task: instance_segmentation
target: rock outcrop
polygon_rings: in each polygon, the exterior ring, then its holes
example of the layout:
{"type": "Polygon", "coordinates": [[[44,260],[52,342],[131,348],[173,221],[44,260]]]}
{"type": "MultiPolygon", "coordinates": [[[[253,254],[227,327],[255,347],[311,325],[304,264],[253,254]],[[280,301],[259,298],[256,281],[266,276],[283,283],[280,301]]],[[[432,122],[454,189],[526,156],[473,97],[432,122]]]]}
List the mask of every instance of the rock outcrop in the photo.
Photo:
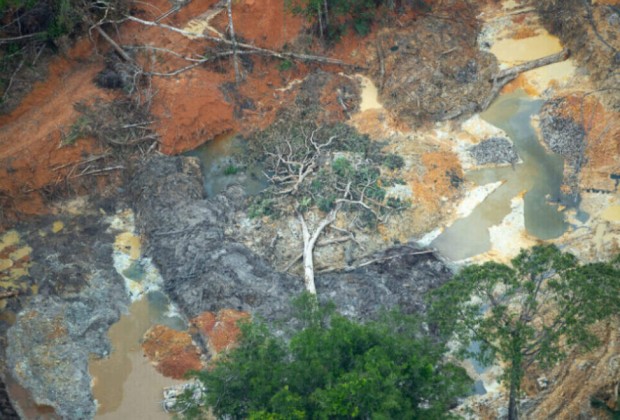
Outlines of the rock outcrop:
{"type": "Polygon", "coordinates": [[[57,414],[64,418],[93,418],[97,409],[91,390],[91,379],[88,368],[89,359],[93,355],[103,357],[111,351],[107,335],[108,328],[119,319],[121,311],[127,307],[127,297],[123,281],[114,269],[112,261],[112,237],[106,232],[107,226],[98,215],[65,220],[63,231],[45,233],[43,226],[51,224],[49,219],[40,220],[38,224],[32,223],[26,238],[33,247],[32,259],[29,274],[38,289],[38,295],[27,301],[19,313],[13,326],[8,330],[6,354],[7,367],[12,375],[30,394],[36,404],[53,407],[57,414]]]}

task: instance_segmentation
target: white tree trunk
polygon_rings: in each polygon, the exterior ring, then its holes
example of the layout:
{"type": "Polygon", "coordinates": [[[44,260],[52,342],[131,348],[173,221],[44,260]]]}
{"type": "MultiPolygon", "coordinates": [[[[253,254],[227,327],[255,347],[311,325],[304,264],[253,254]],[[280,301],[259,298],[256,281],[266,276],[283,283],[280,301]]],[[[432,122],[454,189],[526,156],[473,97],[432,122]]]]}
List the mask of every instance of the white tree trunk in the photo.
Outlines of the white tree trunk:
{"type": "Polygon", "coordinates": [[[237,85],[241,80],[241,76],[239,68],[237,50],[237,45],[235,33],[233,24],[232,9],[232,0],[227,0],[227,7],[229,26],[229,31],[232,43],[233,43],[233,63],[235,74],[235,78],[237,85]]]}
{"type": "Polygon", "coordinates": [[[303,241],[303,254],[304,276],[304,282],[306,290],[313,295],[316,295],[316,288],[314,278],[314,268],[313,253],[317,240],[327,226],[334,222],[337,214],[340,208],[339,204],[321,221],[312,235],[311,235],[306,222],[302,214],[298,212],[298,217],[302,229],[303,241]]]}

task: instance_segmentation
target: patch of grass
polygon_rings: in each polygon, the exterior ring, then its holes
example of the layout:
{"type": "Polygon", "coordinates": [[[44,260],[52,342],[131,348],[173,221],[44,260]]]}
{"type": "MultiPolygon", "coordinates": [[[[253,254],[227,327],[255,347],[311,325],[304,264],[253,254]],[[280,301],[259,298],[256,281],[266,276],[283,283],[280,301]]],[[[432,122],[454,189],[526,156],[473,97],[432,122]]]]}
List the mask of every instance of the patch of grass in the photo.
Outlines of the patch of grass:
{"type": "Polygon", "coordinates": [[[384,157],[382,164],[389,169],[392,170],[402,169],[404,166],[404,160],[402,156],[395,154],[389,154],[384,157]]]}
{"type": "Polygon", "coordinates": [[[224,175],[229,176],[235,175],[240,172],[240,168],[237,166],[233,164],[230,164],[226,166],[223,171],[224,175]]]}
{"type": "Polygon", "coordinates": [[[277,216],[277,212],[274,200],[263,196],[257,196],[250,205],[248,209],[248,217],[251,219],[257,218],[265,216],[277,216]]]}
{"type": "Polygon", "coordinates": [[[354,172],[353,166],[349,160],[343,157],[339,157],[333,161],[332,166],[333,171],[339,176],[346,178],[350,177],[354,172]]]}
{"type": "Polygon", "coordinates": [[[292,61],[287,59],[284,60],[279,63],[278,68],[280,72],[286,71],[292,69],[294,65],[292,61]]]}
{"type": "Polygon", "coordinates": [[[62,136],[61,142],[61,146],[69,146],[75,144],[76,141],[89,135],[90,131],[91,120],[85,115],[80,115],[76,121],[72,124],[67,134],[62,136]]]}

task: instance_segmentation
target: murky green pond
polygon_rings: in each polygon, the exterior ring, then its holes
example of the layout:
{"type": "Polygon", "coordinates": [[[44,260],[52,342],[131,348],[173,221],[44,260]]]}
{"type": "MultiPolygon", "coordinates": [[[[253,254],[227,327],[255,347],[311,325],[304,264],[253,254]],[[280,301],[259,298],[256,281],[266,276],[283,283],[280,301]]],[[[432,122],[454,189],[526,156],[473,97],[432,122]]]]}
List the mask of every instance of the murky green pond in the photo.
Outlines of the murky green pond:
{"type": "Polygon", "coordinates": [[[479,186],[499,181],[505,183],[486,198],[468,217],[458,220],[441,234],[431,245],[449,258],[456,261],[471,257],[487,251],[491,248],[489,232],[491,226],[498,225],[511,210],[511,199],[524,192],[524,216],[526,229],[529,234],[543,240],[555,238],[564,233],[567,227],[563,213],[558,210],[558,204],[563,174],[563,158],[546,150],[540,143],[530,121],[531,116],[538,113],[542,105],[542,100],[532,100],[521,91],[499,97],[489,109],[481,115],[484,120],[504,130],[513,141],[522,163],[511,166],[470,171],[465,177],[479,186]]]}
{"type": "Polygon", "coordinates": [[[185,154],[200,159],[204,185],[207,196],[211,197],[221,192],[231,185],[236,184],[241,185],[248,195],[257,194],[268,186],[268,181],[262,172],[262,168],[256,166],[244,167],[239,163],[238,156],[246,151],[246,144],[244,139],[234,133],[215,138],[196,149],[185,154]]]}

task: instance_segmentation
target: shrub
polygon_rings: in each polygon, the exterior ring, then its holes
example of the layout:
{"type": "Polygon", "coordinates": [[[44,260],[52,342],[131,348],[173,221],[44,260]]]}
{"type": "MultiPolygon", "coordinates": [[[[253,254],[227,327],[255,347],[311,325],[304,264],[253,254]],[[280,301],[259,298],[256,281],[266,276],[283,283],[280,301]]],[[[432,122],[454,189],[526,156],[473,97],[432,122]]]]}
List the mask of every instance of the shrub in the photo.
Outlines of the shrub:
{"type": "Polygon", "coordinates": [[[233,164],[229,164],[224,168],[224,172],[223,170],[224,175],[229,176],[236,175],[240,170],[241,169],[237,166],[233,164]]]}
{"type": "Polygon", "coordinates": [[[275,205],[273,200],[262,196],[256,196],[254,200],[250,205],[248,209],[248,217],[251,219],[259,217],[268,216],[274,216],[278,214],[275,210],[275,205]]]}
{"type": "Polygon", "coordinates": [[[284,71],[290,70],[293,66],[293,62],[290,60],[286,59],[286,60],[281,61],[278,67],[279,71],[283,72],[284,71]]]}
{"type": "Polygon", "coordinates": [[[343,157],[338,157],[333,161],[332,166],[333,171],[339,176],[345,178],[349,178],[354,172],[353,166],[350,161],[343,157]]]}
{"type": "Polygon", "coordinates": [[[395,170],[400,169],[404,167],[404,160],[401,155],[393,154],[387,154],[382,162],[383,166],[384,166],[391,170],[395,170]]]}
{"type": "MultiPolygon", "coordinates": [[[[451,418],[448,411],[458,397],[466,394],[471,388],[471,382],[463,369],[444,360],[445,346],[422,335],[419,321],[414,317],[395,312],[386,314],[379,320],[366,323],[357,323],[335,313],[333,306],[318,307],[314,297],[305,295],[296,302],[295,318],[299,327],[292,331],[290,342],[274,334],[263,323],[241,323],[242,336],[238,347],[219,359],[212,369],[195,373],[195,377],[208,389],[203,402],[217,418],[284,419],[329,418],[451,418]]],[[[199,414],[195,410],[182,413],[187,419],[199,414]]],[[[194,401],[192,409],[196,409],[198,404],[194,401]]]]}

